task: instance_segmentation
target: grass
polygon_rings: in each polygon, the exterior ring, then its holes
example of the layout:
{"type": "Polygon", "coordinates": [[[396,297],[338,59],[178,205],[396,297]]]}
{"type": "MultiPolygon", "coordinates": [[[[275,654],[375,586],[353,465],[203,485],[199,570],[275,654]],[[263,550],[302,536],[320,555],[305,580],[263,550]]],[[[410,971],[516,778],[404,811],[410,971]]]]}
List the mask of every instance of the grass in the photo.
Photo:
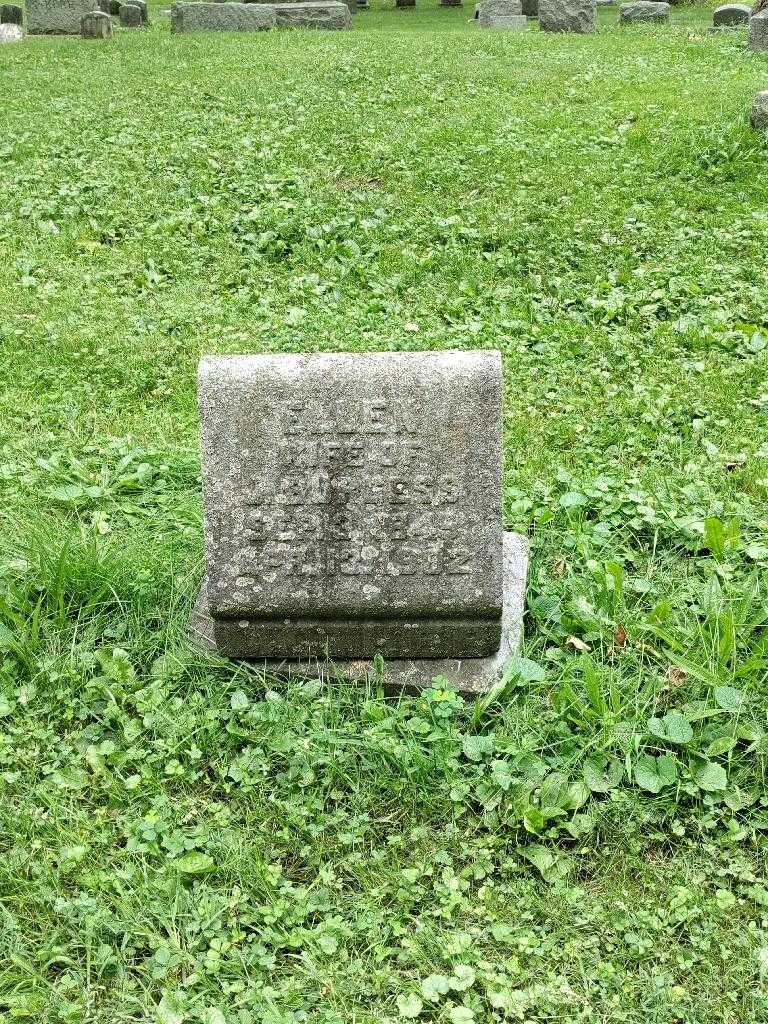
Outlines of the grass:
{"type": "Polygon", "coordinates": [[[154,26],[101,44],[43,38],[0,49],[0,362],[0,1015],[11,1021],[188,1024],[371,1024],[383,1021],[751,1022],[768,1011],[768,890],[765,885],[768,505],[767,142],[750,131],[745,114],[768,75],[767,58],[746,51],[743,31],[710,36],[708,9],[675,10],[669,28],[618,30],[615,10],[601,11],[597,37],[481,33],[468,23],[470,11],[420,3],[416,10],[361,13],[351,34],[171,37],[156,5],[154,26]],[[332,684],[289,685],[195,651],[183,627],[200,576],[201,538],[195,368],[200,353],[500,347],[506,371],[505,519],[532,539],[526,646],[493,699],[468,706],[437,681],[423,698],[393,699],[332,684]]]}

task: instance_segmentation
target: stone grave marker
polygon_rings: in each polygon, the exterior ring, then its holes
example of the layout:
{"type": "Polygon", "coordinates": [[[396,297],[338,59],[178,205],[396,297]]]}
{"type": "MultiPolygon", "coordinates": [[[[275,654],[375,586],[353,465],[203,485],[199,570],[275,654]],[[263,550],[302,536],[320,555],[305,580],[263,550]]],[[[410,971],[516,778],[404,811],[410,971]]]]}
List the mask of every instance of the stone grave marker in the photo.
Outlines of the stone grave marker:
{"type": "Polygon", "coordinates": [[[570,32],[588,34],[596,31],[596,9],[595,0],[539,0],[538,9],[539,23],[541,30],[551,32],[570,32]]]}
{"type": "Polygon", "coordinates": [[[623,25],[638,23],[663,23],[668,21],[670,12],[670,4],[665,2],[653,2],[653,0],[634,0],[634,2],[622,4],[619,8],[619,23],[623,25]]]}
{"type": "Polygon", "coordinates": [[[748,28],[748,47],[753,50],[768,50],[768,8],[750,18],[748,28]]]}
{"type": "Polygon", "coordinates": [[[186,3],[173,3],[170,11],[171,33],[210,31],[261,31],[274,28],[276,24],[274,7],[264,4],[246,4],[239,2],[186,3]]]}
{"type": "Polygon", "coordinates": [[[23,12],[20,6],[13,4],[2,4],[0,7],[0,24],[11,24],[21,26],[23,25],[23,12]]]}
{"type": "Polygon", "coordinates": [[[144,24],[142,11],[138,4],[132,3],[123,3],[120,7],[119,17],[120,23],[123,27],[130,28],[141,28],[144,24]]]}
{"type": "Polygon", "coordinates": [[[65,34],[80,35],[82,16],[90,12],[94,6],[93,0],[27,0],[26,8],[27,18],[27,31],[31,34],[65,34]]]}
{"type": "Polygon", "coordinates": [[[232,356],[203,358],[199,373],[205,519],[206,576],[191,624],[196,633],[225,656],[258,659],[289,674],[337,673],[355,679],[384,670],[384,684],[418,689],[442,674],[466,692],[482,692],[492,686],[520,639],[527,558],[526,540],[502,530],[501,359],[498,352],[406,353],[232,356]]]}
{"type": "Polygon", "coordinates": [[[749,22],[751,11],[750,7],[744,4],[734,3],[730,3],[717,7],[713,12],[713,27],[731,27],[745,25],[749,22]]]}
{"type": "Polygon", "coordinates": [[[768,91],[762,91],[757,93],[752,108],[750,116],[750,122],[753,128],[759,131],[764,131],[768,130],[768,91]]]}
{"type": "Polygon", "coordinates": [[[478,25],[482,28],[501,30],[512,30],[525,28],[527,24],[527,17],[522,14],[522,5],[521,0],[485,0],[479,6],[478,19],[478,25]]]}
{"type": "Polygon", "coordinates": [[[338,0],[311,0],[311,2],[289,2],[270,4],[275,13],[277,27],[285,28],[305,28],[335,30],[350,29],[352,22],[352,15],[347,4],[338,0]]]}
{"type": "Polygon", "coordinates": [[[112,37],[112,21],[110,15],[100,10],[96,10],[83,15],[81,21],[81,36],[85,39],[105,39],[112,37]]]}

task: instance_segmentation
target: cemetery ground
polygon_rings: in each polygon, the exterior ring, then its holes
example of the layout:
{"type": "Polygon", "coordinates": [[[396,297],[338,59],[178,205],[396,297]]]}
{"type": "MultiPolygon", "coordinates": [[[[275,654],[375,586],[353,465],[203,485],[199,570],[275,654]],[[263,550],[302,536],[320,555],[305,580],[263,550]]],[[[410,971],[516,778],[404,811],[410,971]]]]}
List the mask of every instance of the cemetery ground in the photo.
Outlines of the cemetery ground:
{"type": "Polygon", "coordinates": [[[601,12],[597,37],[480,32],[467,22],[472,10],[420,7],[358,14],[353,32],[171,37],[155,6],[149,30],[118,33],[108,44],[37,38],[0,49],[0,361],[0,1017],[18,1021],[187,1024],[559,1021],[714,1023],[763,1020],[768,1009],[768,886],[765,882],[768,504],[767,143],[747,127],[746,110],[768,78],[768,57],[746,52],[743,30],[711,36],[709,10],[674,9],[668,28],[618,30],[615,8],[601,12]],[[458,348],[501,348],[506,376],[505,521],[532,542],[525,645],[499,692],[468,703],[436,683],[420,697],[392,697],[335,683],[288,684],[195,650],[184,624],[201,576],[201,516],[195,370],[200,353],[458,348]]]}

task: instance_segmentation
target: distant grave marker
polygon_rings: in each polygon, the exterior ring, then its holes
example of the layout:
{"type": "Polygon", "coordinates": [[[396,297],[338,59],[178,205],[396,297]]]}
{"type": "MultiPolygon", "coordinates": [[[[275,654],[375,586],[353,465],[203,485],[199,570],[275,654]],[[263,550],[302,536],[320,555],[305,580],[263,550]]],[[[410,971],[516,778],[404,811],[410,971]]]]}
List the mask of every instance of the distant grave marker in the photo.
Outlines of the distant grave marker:
{"type": "Polygon", "coordinates": [[[112,21],[110,15],[101,10],[96,10],[83,15],[81,21],[81,34],[84,39],[106,39],[112,37],[112,21]]]}
{"type": "Polygon", "coordinates": [[[596,9],[595,0],[539,0],[538,9],[539,24],[542,31],[564,33],[569,32],[586,34],[596,32],[596,9]]]}
{"type": "Polygon", "coordinates": [[[31,34],[65,34],[80,35],[81,29],[81,20],[83,16],[93,10],[94,4],[93,0],[27,0],[26,10],[27,16],[27,31],[31,34]]]}

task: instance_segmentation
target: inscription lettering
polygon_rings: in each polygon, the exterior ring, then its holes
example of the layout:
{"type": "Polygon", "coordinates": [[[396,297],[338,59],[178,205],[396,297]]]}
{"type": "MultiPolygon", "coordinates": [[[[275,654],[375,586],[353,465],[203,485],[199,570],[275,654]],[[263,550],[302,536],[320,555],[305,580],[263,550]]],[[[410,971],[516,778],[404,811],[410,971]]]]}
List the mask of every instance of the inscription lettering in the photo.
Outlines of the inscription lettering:
{"type": "Polygon", "coordinates": [[[258,490],[240,508],[240,522],[235,524],[239,554],[235,570],[238,579],[299,577],[308,578],[424,575],[449,577],[481,572],[483,561],[462,507],[462,486],[459,477],[447,465],[444,472],[420,472],[424,450],[414,409],[383,399],[324,404],[319,400],[289,403],[285,408],[272,410],[279,434],[274,443],[274,488],[258,490]]]}

